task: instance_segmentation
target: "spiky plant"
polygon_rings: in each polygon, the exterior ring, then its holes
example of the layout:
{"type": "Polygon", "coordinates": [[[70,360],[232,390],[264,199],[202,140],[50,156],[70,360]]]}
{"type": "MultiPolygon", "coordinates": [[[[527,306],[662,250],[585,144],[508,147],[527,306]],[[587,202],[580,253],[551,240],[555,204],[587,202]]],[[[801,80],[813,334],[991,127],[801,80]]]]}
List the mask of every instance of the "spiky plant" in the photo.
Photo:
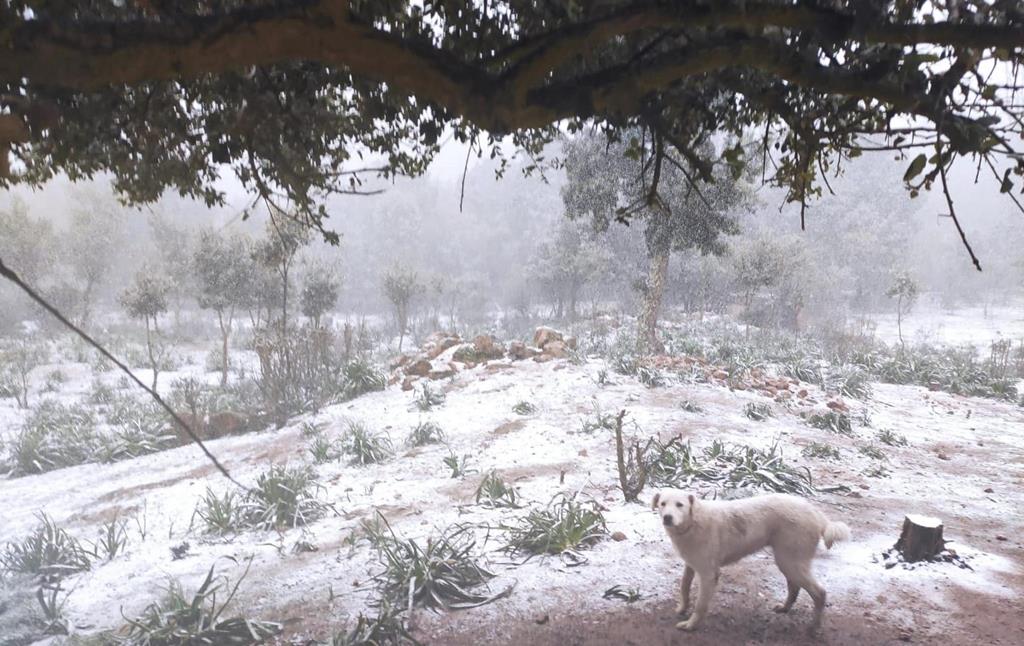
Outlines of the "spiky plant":
{"type": "Polygon", "coordinates": [[[766,403],[750,402],[745,405],[744,409],[744,413],[747,418],[756,421],[763,421],[772,417],[774,417],[774,413],[770,405],[766,403]]]}
{"type": "Polygon", "coordinates": [[[835,446],[828,444],[816,442],[811,442],[800,452],[804,457],[831,460],[838,460],[840,457],[840,452],[835,446]]]}
{"type": "Polygon", "coordinates": [[[430,421],[420,421],[411,431],[406,440],[406,445],[412,447],[419,447],[431,444],[437,444],[446,442],[446,436],[443,430],[437,423],[430,421]]]}
{"type": "Polygon", "coordinates": [[[526,416],[534,413],[537,411],[537,407],[533,403],[526,400],[521,400],[512,407],[512,411],[517,414],[526,416]]]}
{"type": "Polygon", "coordinates": [[[854,434],[850,417],[846,414],[838,411],[830,410],[826,412],[812,414],[807,419],[807,424],[815,428],[832,432],[837,434],[851,436],[854,434]]]}
{"type": "Polygon", "coordinates": [[[579,552],[601,540],[608,533],[604,518],[596,501],[580,501],[564,494],[557,494],[545,508],[534,508],[525,516],[514,523],[500,526],[507,534],[503,551],[515,555],[567,554],[571,557],[581,558],[579,552]]]}
{"type": "Polygon", "coordinates": [[[493,595],[474,592],[470,589],[484,584],[495,576],[479,564],[472,554],[476,543],[471,526],[455,525],[442,530],[439,535],[428,537],[423,544],[413,539],[401,539],[388,527],[388,534],[377,546],[379,560],[384,569],[375,577],[381,585],[386,599],[397,604],[405,603],[420,604],[433,608],[470,608],[489,603],[508,594],[510,589],[493,595]]]}
{"type": "Polygon", "coordinates": [[[203,582],[195,592],[188,596],[178,581],[172,581],[162,599],[147,606],[140,616],[129,620],[121,632],[123,636],[118,642],[131,646],[192,646],[220,644],[238,646],[261,643],[281,630],[280,624],[241,616],[223,617],[249,571],[250,559],[244,572],[232,586],[225,577],[215,577],[214,566],[210,568],[203,582]]]}
{"type": "Polygon", "coordinates": [[[378,434],[371,432],[362,422],[350,422],[342,438],[342,448],[345,454],[352,456],[351,463],[355,465],[365,465],[383,462],[393,456],[393,450],[390,438],[385,434],[378,434]]]}
{"type": "Polygon", "coordinates": [[[56,581],[68,575],[87,570],[91,567],[90,554],[79,541],[62,528],[58,527],[50,517],[41,512],[37,514],[39,524],[33,532],[19,542],[8,542],[0,556],[0,571],[7,573],[20,573],[38,575],[45,581],[56,581]]]}
{"type": "Polygon", "coordinates": [[[501,507],[514,508],[520,507],[519,500],[519,495],[514,485],[503,480],[496,471],[492,469],[486,473],[477,488],[475,494],[476,503],[486,507],[492,507],[497,508],[501,507]]]}

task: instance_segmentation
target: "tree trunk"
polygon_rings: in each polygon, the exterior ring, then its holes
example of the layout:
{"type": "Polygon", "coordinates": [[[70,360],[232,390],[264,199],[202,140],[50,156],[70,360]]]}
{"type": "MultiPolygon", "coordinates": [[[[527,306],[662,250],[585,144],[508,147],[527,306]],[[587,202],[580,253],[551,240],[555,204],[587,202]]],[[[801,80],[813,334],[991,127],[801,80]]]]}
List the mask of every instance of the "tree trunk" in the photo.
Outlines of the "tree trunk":
{"type": "Polygon", "coordinates": [[[945,542],[943,538],[943,526],[940,519],[929,517],[913,515],[909,515],[905,517],[900,537],[895,546],[906,562],[914,562],[922,560],[931,560],[943,551],[945,542]]]}
{"type": "MultiPolygon", "coordinates": [[[[148,318],[146,324],[146,333],[147,349],[150,362],[153,373],[152,388],[153,392],[157,390],[159,369],[158,362],[154,354],[152,339],[152,334],[148,318]]],[[[155,329],[155,319],[153,326],[155,329]]]]}
{"type": "Polygon", "coordinates": [[[220,352],[220,388],[227,386],[227,339],[231,334],[231,326],[229,318],[226,325],[224,325],[224,315],[217,311],[217,319],[220,324],[220,337],[221,341],[220,352]]]}
{"type": "Polygon", "coordinates": [[[670,254],[668,250],[654,254],[650,259],[650,269],[642,302],[638,325],[637,350],[639,354],[662,353],[664,348],[657,336],[657,324],[663,298],[668,272],[670,254]]]}

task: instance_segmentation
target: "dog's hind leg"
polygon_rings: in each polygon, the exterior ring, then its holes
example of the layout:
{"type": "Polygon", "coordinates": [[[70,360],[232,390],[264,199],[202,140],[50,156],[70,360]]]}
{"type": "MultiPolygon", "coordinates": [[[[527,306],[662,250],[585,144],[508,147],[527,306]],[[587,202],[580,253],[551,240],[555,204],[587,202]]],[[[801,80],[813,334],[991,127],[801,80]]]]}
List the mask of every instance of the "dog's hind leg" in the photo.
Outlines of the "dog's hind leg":
{"type": "Polygon", "coordinates": [[[823,613],[826,602],[826,592],[816,580],[811,572],[810,562],[796,562],[777,559],[777,563],[785,576],[790,586],[787,604],[790,598],[795,600],[796,594],[793,590],[793,584],[807,591],[814,603],[814,616],[810,630],[812,634],[818,632],[821,626],[823,613]]]}
{"type": "Polygon", "coordinates": [[[784,603],[775,606],[774,611],[778,613],[787,613],[792,607],[797,599],[801,587],[787,577],[787,596],[784,603]]]}
{"type": "Polygon", "coordinates": [[[690,595],[692,583],[695,572],[689,565],[686,565],[681,581],[680,590],[680,601],[676,609],[677,614],[684,615],[690,610],[690,595]]]}
{"type": "Polygon", "coordinates": [[[702,570],[696,572],[698,580],[698,598],[693,612],[689,618],[685,621],[677,623],[676,627],[680,629],[689,631],[695,629],[707,612],[710,600],[714,593],[718,577],[718,569],[713,570],[702,570]]]}

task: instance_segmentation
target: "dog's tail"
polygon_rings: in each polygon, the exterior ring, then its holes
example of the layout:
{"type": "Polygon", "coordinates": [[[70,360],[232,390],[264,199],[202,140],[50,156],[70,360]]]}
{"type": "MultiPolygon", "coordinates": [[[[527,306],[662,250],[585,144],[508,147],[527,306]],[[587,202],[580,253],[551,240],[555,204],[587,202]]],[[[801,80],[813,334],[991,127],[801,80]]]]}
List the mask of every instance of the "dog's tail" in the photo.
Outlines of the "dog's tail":
{"type": "Polygon", "coordinates": [[[850,539],[850,528],[844,523],[827,521],[827,523],[822,531],[822,538],[826,547],[830,549],[834,543],[850,539]]]}

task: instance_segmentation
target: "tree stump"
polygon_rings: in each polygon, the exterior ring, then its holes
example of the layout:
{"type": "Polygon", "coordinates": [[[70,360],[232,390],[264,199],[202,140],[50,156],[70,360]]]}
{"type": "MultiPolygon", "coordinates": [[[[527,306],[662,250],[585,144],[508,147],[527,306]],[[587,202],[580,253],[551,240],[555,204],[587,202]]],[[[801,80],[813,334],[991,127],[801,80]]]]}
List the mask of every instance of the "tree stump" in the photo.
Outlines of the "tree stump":
{"type": "Polygon", "coordinates": [[[895,547],[906,562],[914,562],[922,560],[931,560],[944,550],[943,527],[940,519],[932,517],[913,515],[906,515],[900,536],[895,547]]]}

